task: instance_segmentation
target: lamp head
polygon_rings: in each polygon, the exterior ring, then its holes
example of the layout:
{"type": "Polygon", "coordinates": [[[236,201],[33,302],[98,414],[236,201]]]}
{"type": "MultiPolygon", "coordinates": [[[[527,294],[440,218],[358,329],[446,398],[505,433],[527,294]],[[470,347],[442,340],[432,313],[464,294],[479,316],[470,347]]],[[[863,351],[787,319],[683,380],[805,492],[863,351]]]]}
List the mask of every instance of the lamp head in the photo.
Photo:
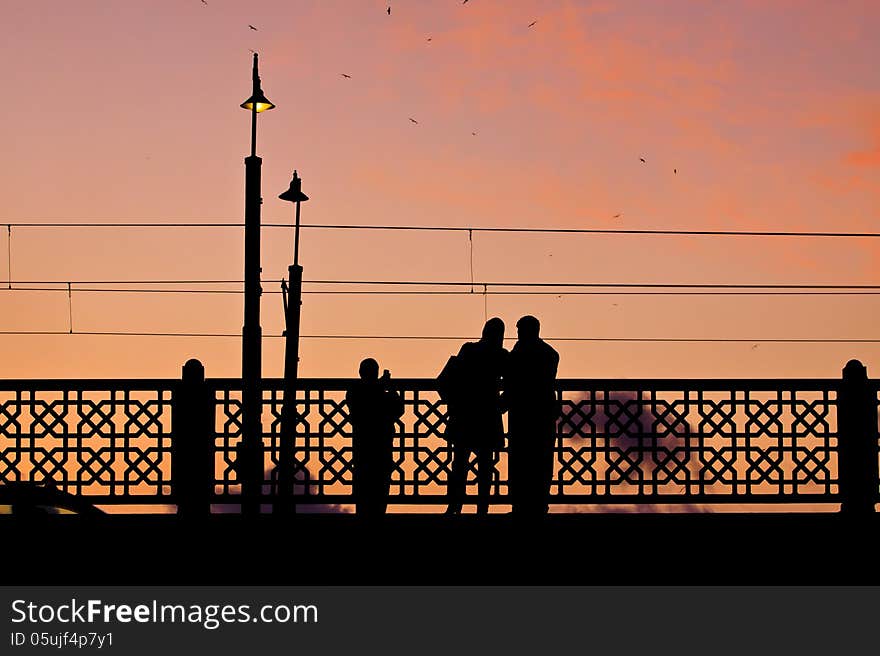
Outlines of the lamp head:
{"type": "Polygon", "coordinates": [[[261,89],[258,88],[254,94],[239,106],[249,111],[254,110],[254,106],[256,106],[255,111],[258,113],[275,108],[275,105],[266,98],[261,89]]]}
{"type": "Polygon", "coordinates": [[[279,195],[280,199],[291,202],[309,201],[309,197],[302,192],[301,187],[301,178],[298,177],[297,171],[294,171],[292,179],[288,190],[279,195]]]}
{"type": "Polygon", "coordinates": [[[266,98],[260,86],[260,80],[258,72],[258,54],[254,52],[253,65],[253,72],[252,76],[253,82],[253,88],[252,95],[244,102],[240,106],[249,111],[255,111],[258,113],[275,108],[275,105],[266,98]]]}

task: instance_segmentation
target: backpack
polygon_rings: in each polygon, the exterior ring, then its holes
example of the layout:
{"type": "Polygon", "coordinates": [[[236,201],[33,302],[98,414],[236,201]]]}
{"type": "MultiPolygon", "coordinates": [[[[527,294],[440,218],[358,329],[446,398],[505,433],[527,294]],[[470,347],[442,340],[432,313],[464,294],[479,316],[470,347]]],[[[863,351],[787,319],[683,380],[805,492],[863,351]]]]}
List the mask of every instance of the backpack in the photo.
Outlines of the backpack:
{"type": "Polygon", "coordinates": [[[448,405],[450,401],[450,396],[454,395],[454,390],[460,389],[461,368],[458,356],[452,355],[438,375],[436,381],[437,390],[442,401],[448,405]]]}

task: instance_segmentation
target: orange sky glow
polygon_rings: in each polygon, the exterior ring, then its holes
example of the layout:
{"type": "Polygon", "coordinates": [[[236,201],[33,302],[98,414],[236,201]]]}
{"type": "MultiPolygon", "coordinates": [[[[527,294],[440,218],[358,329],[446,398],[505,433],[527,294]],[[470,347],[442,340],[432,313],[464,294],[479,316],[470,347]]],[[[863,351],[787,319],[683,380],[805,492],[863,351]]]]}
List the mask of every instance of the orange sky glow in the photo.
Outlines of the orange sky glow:
{"type": "MultiPolygon", "coordinates": [[[[258,152],[263,159],[263,223],[292,223],[291,206],[277,199],[296,168],[311,199],[302,206],[304,224],[559,228],[876,232],[880,213],[880,4],[873,2],[636,2],[545,0],[393,1],[390,17],[385,2],[188,0],[41,2],[5,3],[0,20],[11,28],[0,43],[0,76],[5,90],[0,223],[83,222],[242,222],[250,121],[239,105],[250,93],[251,49],[259,51],[263,90],[278,108],[259,117],[258,152]]],[[[862,359],[872,376],[880,375],[880,344],[772,343],[769,339],[876,339],[880,295],[761,296],[584,294],[482,295],[482,284],[499,282],[880,285],[880,238],[652,236],[506,233],[464,232],[341,231],[309,228],[300,237],[305,280],[458,281],[478,283],[472,296],[306,294],[303,305],[303,334],[477,336],[486,315],[504,318],[511,338],[519,315],[537,315],[544,335],[561,353],[561,377],[837,377],[848,358],[862,359]],[[748,342],[696,343],[556,341],[552,338],[730,338],[748,342]]],[[[241,295],[98,293],[74,289],[68,306],[66,281],[242,280],[242,228],[27,228],[2,226],[0,233],[0,331],[68,331],[94,331],[240,333],[243,316],[241,295]],[[25,291],[32,281],[55,281],[58,291],[25,291]]],[[[186,358],[199,357],[211,377],[241,376],[241,338],[0,335],[5,378],[177,377],[186,358]]],[[[305,339],[301,348],[301,376],[355,376],[360,358],[372,356],[397,376],[433,377],[461,341],[305,339]]],[[[292,230],[263,228],[262,276],[280,280],[292,260],[292,230]]],[[[261,304],[264,335],[279,335],[283,327],[281,296],[265,293],[261,304]]],[[[284,341],[268,336],[263,346],[263,376],[281,376],[284,341]]],[[[306,291],[353,289],[307,284],[306,291]]]]}

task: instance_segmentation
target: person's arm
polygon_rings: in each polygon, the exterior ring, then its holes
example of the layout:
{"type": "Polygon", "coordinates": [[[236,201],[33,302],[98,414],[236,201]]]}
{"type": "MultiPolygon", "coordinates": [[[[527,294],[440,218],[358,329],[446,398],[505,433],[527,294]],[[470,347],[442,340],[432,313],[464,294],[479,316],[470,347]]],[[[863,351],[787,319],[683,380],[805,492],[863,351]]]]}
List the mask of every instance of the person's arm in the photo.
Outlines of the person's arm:
{"type": "Polygon", "coordinates": [[[349,419],[352,424],[354,424],[355,418],[359,413],[360,408],[358,406],[358,394],[353,388],[349,388],[346,392],[345,401],[349,411],[349,419]]]}
{"type": "Polygon", "coordinates": [[[558,370],[558,366],[560,358],[558,352],[551,347],[551,351],[553,355],[552,362],[552,370],[551,383],[554,402],[554,412],[557,419],[562,412],[562,401],[556,389],[555,383],[558,370]]]}
{"type": "Polygon", "coordinates": [[[402,396],[398,392],[392,391],[388,391],[389,399],[389,406],[391,410],[391,415],[394,420],[398,419],[403,415],[405,408],[402,396]]]}

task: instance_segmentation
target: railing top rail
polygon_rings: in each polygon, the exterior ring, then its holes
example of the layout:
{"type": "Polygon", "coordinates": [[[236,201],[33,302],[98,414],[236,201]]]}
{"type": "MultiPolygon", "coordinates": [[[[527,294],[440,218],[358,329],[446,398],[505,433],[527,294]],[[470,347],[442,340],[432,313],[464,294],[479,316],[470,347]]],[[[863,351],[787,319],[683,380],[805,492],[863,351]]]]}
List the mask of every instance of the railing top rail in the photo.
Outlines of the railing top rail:
{"type": "MultiPolygon", "coordinates": [[[[556,387],[560,390],[570,390],[603,388],[616,391],[633,391],[642,389],[669,390],[707,389],[716,390],[736,389],[762,391],[787,390],[836,390],[840,385],[840,379],[736,379],[732,378],[716,379],[661,379],[613,378],[565,378],[556,380],[556,387]]],[[[344,389],[351,385],[353,378],[301,378],[296,383],[297,389],[344,389]]],[[[396,378],[391,381],[392,385],[401,389],[422,390],[436,390],[436,380],[432,378],[396,378]]],[[[241,379],[233,378],[216,378],[207,380],[208,384],[215,389],[241,389],[241,379]]],[[[285,380],[279,378],[263,378],[263,386],[265,390],[282,389],[285,380]]]]}
{"type": "MultiPolygon", "coordinates": [[[[563,390],[604,388],[621,391],[633,391],[641,389],[674,390],[711,388],[716,390],[731,389],[771,390],[786,389],[838,389],[842,380],[835,378],[589,378],[560,378],[556,384],[558,389],[563,390]]],[[[78,379],[56,378],[52,379],[0,379],[0,390],[66,390],[110,389],[115,390],[144,390],[173,389],[181,382],[178,378],[88,378],[78,379]]],[[[299,378],[296,387],[304,388],[345,389],[355,378],[299,378]]],[[[394,378],[392,384],[401,388],[420,390],[434,390],[437,381],[433,378],[394,378]]],[[[239,389],[243,386],[241,378],[207,378],[206,383],[214,389],[239,389]]],[[[262,378],[264,389],[280,389],[284,383],[284,378],[262,378]]],[[[869,380],[872,386],[880,388],[880,380],[869,380]]]]}
{"type": "Polygon", "coordinates": [[[0,379],[0,390],[123,390],[171,390],[180,383],[180,379],[160,379],[138,378],[127,379],[107,378],[86,378],[80,379],[54,378],[52,379],[0,379]]]}

